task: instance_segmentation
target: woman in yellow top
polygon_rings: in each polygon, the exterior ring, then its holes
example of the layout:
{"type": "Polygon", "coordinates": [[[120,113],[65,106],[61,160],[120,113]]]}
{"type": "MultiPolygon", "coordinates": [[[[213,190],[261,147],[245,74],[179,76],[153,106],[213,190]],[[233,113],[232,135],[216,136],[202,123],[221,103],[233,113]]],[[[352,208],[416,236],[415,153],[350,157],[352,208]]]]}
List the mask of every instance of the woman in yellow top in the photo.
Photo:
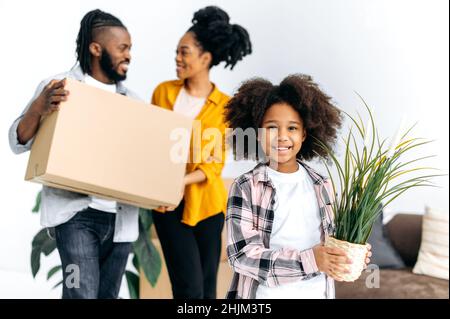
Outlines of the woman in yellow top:
{"type": "Polygon", "coordinates": [[[232,69],[238,61],[251,52],[251,44],[247,31],[239,25],[230,24],[228,14],[218,7],[210,6],[196,12],[192,20],[193,24],[180,40],[176,52],[176,69],[178,80],[163,82],[153,91],[152,104],[180,113],[195,119],[191,142],[189,159],[186,169],[184,195],[178,207],[161,207],[153,213],[154,223],[162,248],[172,286],[173,297],[177,299],[200,298],[211,299],[216,298],[216,282],[221,250],[221,236],[226,208],[227,194],[221,177],[225,156],[225,127],[223,112],[229,97],[220,91],[215,84],[210,81],[209,70],[223,61],[232,69]],[[214,132],[221,134],[210,134],[214,132]]]}

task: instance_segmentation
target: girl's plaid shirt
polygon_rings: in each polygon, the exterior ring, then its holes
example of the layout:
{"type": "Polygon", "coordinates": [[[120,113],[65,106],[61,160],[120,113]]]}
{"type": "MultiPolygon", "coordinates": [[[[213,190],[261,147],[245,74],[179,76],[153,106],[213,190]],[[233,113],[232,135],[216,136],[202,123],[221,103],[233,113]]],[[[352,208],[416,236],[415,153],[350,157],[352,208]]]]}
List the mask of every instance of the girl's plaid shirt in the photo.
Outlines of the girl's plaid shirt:
{"type": "MultiPolygon", "coordinates": [[[[320,274],[316,264],[312,248],[301,251],[290,248],[286,248],[279,250],[271,250],[269,244],[273,221],[276,190],[268,177],[266,164],[260,163],[251,171],[241,176],[235,180],[231,187],[227,205],[226,223],[227,227],[227,248],[228,262],[235,272],[226,298],[235,299],[254,299],[258,285],[262,284],[269,287],[273,287],[297,280],[307,280],[320,274]]],[[[322,224],[321,239],[323,243],[325,236],[331,236],[334,231],[334,219],[331,205],[335,197],[331,182],[303,163],[298,161],[306,170],[313,180],[315,192],[317,197],[322,224]]],[[[327,275],[326,298],[334,298],[334,281],[327,275]]]]}

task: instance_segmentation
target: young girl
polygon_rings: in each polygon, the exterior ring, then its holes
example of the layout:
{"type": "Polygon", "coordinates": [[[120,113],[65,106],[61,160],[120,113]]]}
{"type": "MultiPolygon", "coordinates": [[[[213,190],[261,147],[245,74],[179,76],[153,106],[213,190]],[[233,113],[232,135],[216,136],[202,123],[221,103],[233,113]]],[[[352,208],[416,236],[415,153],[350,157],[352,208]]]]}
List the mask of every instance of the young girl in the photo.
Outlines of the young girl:
{"type": "MultiPolygon", "coordinates": [[[[331,235],[334,227],[331,206],[333,194],[330,182],[303,162],[325,153],[313,142],[316,138],[331,147],[334,142],[341,123],[340,111],[332,104],[329,97],[322,92],[308,75],[293,75],[284,79],[280,84],[275,86],[263,79],[254,79],[244,83],[226,107],[226,117],[231,128],[254,129],[262,128],[257,135],[259,146],[263,152],[263,156],[258,156],[257,149],[248,146],[242,151],[236,147],[241,143],[233,143],[234,154],[241,152],[245,158],[264,159],[253,170],[241,176],[234,181],[229,194],[226,219],[228,238],[227,251],[229,262],[235,272],[227,298],[334,298],[334,279],[336,271],[344,271],[351,261],[341,249],[323,247],[324,237],[331,235]]],[[[240,137],[234,134],[234,141],[240,137]]]]}
{"type": "MultiPolygon", "coordinates": [[[[172,287],[173,297],[177,299],[198,298],[212,299],[216,297],[216,281],[221,251],[221,236],[227,199],[227,193],[221,175],[224,163],[224,151],[221,158],[210,160],[215,154],[214,150],[225,148],[223,139],[213,140],[206,138],[201,141],[202,156],[208,146],[212,152],[201,159],[191,158],[186,167],[184,195],[178,207],[161,207],[153,213],[154,224],[162,247],[172,287]]],[[[240,59],[251,53],[251,44],[247,31],[239,25],[229,23],[229,15],[218,7],[207,7],[194,13],[193,24],[180,40],[176,50],[176,71],[178,80],[162,82],[155,90],[152,99],[152,104],[183,114],[200,122],[201,132],[195,132],[203,137],[203,132],[209,128],[215,128],[225,135],[224,106],[229,100],[228,96],[220,91],[210,79],[210,68],[223,62],[232,69],[240,59]]],[[[197,150],[195,143],[191,143],[190,154],[194,157],[197,150]]]]}

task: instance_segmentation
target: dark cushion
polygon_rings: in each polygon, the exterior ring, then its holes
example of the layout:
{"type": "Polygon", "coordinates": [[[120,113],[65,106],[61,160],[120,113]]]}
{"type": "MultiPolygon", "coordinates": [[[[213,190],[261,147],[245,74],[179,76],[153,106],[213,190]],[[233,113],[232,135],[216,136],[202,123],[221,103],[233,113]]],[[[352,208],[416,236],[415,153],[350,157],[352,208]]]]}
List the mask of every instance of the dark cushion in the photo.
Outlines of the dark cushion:
{"type": "Polygon", "coordinates": [[[379,275],[379,287],[377,288],[372,286],[374,273],[369,271],[364,271],[359,279],[354,282],[335,282],[337,299],[429,299],[449,299],[449,281],[428,276],[414,274],[410,268],[400,270],[386,269],[381,269],[379,275]],[[370,284],[366,285],[366,280],[370,284]]]}
{"type": "Polygon", "coordinates": [[[422,222],[423,216],[414,214],[396,214],[386,226],[387,234],[393,246],[402,258],[407,267],[414,267],[417,260],[421,242],[422,226],[422,222]]]}
{"type": "Polygon", "coordinates": [[[374,224],[372,230],[370,237],[369,236],[368,241],[372,246],[372,251],[371,264],[376,264],[380,268],[385,268],[398,269],[405,268],[405,265],[401,257],[391,243],[387,234],[387,232],[383,224],[383,213],[381,213],[374,224]]]}

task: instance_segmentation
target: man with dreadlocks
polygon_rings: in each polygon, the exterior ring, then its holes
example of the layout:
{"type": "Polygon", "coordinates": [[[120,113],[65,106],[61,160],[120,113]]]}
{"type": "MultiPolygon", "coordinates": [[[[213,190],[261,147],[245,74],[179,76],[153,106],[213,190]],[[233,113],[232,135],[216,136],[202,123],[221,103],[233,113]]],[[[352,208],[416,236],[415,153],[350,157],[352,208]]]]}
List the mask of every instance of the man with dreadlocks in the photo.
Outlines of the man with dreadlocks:
{"type": "MultiPolygon", "coordinates": [[[[42,190],[41,203],[41,224],[48,229],[49,236],[54,235],[63,266],[63,298],[117,298],[131,247],[138,235],[138,208],[116,202],[44,186],[42,190]]],[[[110,14],[97,9],[89,12],[82,19],[76,44],[77,64],[68,72],[57,75],[41,82],[31,100],[23,112],[14,122],[9,131],[9,140],[11,148],[16,154],[30,150],[41,119],[52,112],[58,110],[59,104],[69,98],[69,93],[65,88],[65,78],[71,78],[99,88],[134,98],[138,97],[120,83],[125,80],[130,60],[131,38],[126,28],[119,19],[110,14]]]]}

